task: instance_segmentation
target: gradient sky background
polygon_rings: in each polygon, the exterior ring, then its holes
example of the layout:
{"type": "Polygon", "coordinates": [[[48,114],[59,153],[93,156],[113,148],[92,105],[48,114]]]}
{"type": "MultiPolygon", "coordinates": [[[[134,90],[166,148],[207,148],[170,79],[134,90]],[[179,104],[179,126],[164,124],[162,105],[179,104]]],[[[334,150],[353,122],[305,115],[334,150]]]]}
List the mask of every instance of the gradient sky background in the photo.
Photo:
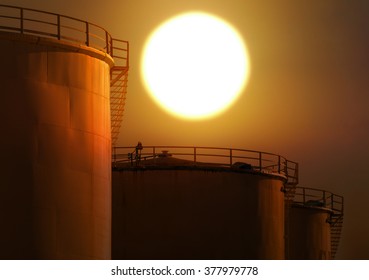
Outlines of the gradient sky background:
{"type": "MultiPolygon", "coordinates": [[[[272,1],[222,0],[112,0],[98,1],[76,0],[51,1],[45,0],[5,0],[4,4],[23,6],[72,16],[98,24],[108,30],[114,37],[130,41],[130,63],[129,84],[125,115],[118,145],[123,146],[136,145],[137,141],[142,141],[144,145],[181,145],[214,146],[251,149],[280,154],[300,164],[300,185],[325,189],[345,197],[345,212],[343,233],[337,259],[369,259],[369,92],[369,2],[356,0],[297,1],[291,0],[272,1]],[[180,13],[194,10],[212,13],[231,23],[242,35],[248,47],[251,61],[251,76],[247,87],[238,102],[222,115],[210,120],[195,122],[178,119],[161,110],[145,91],[140,76],[140,66],[142,50],[146,39],[157,26],[167,19],[180,13]]],[[[219,69],[219,71],[232,71],[232,69],[219,69]]]]}

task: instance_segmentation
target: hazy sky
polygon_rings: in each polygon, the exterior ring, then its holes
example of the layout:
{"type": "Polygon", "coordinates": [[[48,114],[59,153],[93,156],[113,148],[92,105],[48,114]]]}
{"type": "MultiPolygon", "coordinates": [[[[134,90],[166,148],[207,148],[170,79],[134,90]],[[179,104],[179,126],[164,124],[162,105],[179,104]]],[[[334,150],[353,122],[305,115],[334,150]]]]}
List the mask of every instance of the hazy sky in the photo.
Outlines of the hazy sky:
{"type": "MultiPolygon", "coordinates": [[[[289,159],[300,163],[300,181],[302,186],[322,188],[345,196],[345,213],[343,234],[337,257],[345,259],[369,258],[369,92],[369,1],[327,0],[298,1],[292,0],[273,1],[221,0],[112,0],[98,1],[76,0],[51,1],[45,0],[3,0],[4,4],[16,5],[69,15],[101,25],[117,38],[130,40],[130,63],[129,86],[124,120],[118,145],[131,146],[142,140],[144,145],[195,145],[228,147],[260,150],[281,154],[289,159]],[[151,99],[145,91],[140,76],[140,63],[143,46],[148,35],[163,21],[179,13],[194,10],[208,12],[223,18],[237,28],[248,46],[251,62],[251,76],[247,87],[238,102],[225,113],[211,120],[193,122],[178,119],[161,110],[151,99]]],[[[232,69],[219,69],[219,71],[232,71],[232,69]]]]}

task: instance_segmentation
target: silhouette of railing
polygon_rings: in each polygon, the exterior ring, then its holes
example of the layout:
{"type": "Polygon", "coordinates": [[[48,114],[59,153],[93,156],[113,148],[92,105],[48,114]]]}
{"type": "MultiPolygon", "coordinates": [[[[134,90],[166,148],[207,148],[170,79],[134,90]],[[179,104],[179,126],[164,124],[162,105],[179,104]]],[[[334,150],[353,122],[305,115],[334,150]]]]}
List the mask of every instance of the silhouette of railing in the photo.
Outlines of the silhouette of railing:
{"type": "Polygon", "coordinates": [[[327,208],[333,212],[343,213],[343,197],[324,190],[319,189],[302,187],[298,186],[295,192],[294,203],[305,206],[320,207],[327,208]]]}
{"type": "Polygon", "coordinates": [[[114,66],[110,69],[111,79],[110,83],[111,93],[111,121],[112,143],[114,144],[118,137],[120,128],[122,121],[126,95],[127,91],[129,60],[129,42],[112,38],[111,34],[103,28],[95,24],[72,17],[44,11],[8,5],[0,4],[0,31],[32,35],[58,40],[92,48],[99,51],[109,54],[114,60],[114,66]]]}
{"type": "Polygon", "coordinates": [[[26,8],[0,4],[0,20],[1,18],[0,29],[23,34],[29,34],[52,38],[59,40],[67,41],[80,44],[100,50],[113,56],[113,38],[105,29],[95,24],[72,17],[44,11],[26,8]]]}
{"type": "Polygon", "coordinates": [[[327,221],[330,225],[331,237],[331,256],[333,260],[337,252],[341,234],[343,225],[344,204],[344,200],[343,196],[337,195],[327,191],[319,189],[311,188],[300,187],[296,187],[295,190],[294,199],[292,203],[293,204],[299,205],[307,207],[315,207],[328,209],[331,212],[330,217],[327,221]]]}
{"type": "Polygon", "coordinates": [[[112,160],[113,166],[139,166],[141,167],[155,165],[158,158],[169,155],[179,159],[187,160],[187,165],[198,166],[208,165],[214,167],[226,167],[236,169],[247,169],[273,175],[281,175],[287,179],[287,182],[294,185],[298,183],[298,163],[288,160],[282,156],[270,153],[250,150],[212,147],[175,146],[143,146],[140,150],[139,156],[135,155],[136,147],[113,147],[112,160]]]}

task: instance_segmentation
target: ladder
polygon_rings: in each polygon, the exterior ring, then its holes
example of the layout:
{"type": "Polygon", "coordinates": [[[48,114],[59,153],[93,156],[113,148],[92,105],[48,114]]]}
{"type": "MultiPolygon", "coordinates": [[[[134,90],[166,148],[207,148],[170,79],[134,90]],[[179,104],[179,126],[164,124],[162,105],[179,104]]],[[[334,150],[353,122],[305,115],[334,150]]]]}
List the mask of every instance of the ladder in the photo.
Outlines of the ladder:
{"type": "Polygon", "coordinates": [[[127,41],[120,40],[116,39],[112,39],[112,43],[111,54],[114,60],[115,64],[110,70],[110,101],[111,123],[111,130],[112,146],[116,146],[115,145],[118,139],[123,117],[124,110],[127,91],[128,81],[129,59],[129,45],[127,41]]]}
{"type": "Polygon", "coordinates": [[[294,199],[296,191],[296,186],[298,185],[299,181],[299,166],[297,162],[295,162],[287,160],[285,164],[284,171],[287,178],[287,179],[284,185],[284,199],[287,204],[291,203],[294,199]]]}
{"type": "Polygon", "coordinates": [[[295,196],[296,190],[296,184],[294,183],[288,183],[288,182],[284,184],[284,198],[285,202],[290,203],[288,202],[293,202],[295,196]]]}
{"type": "Polygon", "coordinates": [[[334,213],[331,215],[330,222],[331,243],[331,259],[335,259],[339,244],[342,230],[343,226],[343,213],[334,213]]]}

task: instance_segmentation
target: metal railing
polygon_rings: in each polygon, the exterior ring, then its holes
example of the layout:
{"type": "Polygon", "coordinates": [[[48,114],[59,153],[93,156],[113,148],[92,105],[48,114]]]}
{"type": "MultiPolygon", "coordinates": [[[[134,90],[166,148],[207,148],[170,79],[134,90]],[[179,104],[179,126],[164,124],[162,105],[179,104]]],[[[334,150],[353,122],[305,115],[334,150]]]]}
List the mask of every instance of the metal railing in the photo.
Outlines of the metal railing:
{"type": "Polygon", "coordinates": [[[78,44],[93,48],[104,52],[119,61],[117,65],[129,67],[128,54],[128,42],[112,38],[109,32],[103,28],[95,24],[75,18],[54,13],[21,7],[0,4],[0,30],[23,34],[36,35],[40,37],[46,37],[78,44]]]}
{"type": "Polygon", "coordinates": [[[288,160],[284,157],[279,155],[265,152],[241,149],[210,147],[178,146],[143,146],[138,156],[136,153],[136,147],[113,147],[112,156],[112,160],[113,166],[117,166],[121,164],[126,165],[142,166],[155,165],[155,159],[169,155],[179,159],[187,160],[188,164],[193,166],[207,164],[215,167],[244,168],[260,172],[271,174],[277,174],[286,177],[288,183],[293,184],[298,184],[298,163],[288,160]]]}
{"type": "Polygon", "coordinates": [[[296,187],[294,197],[293,203],[305,206],[319,207],[331,209],[335,213],[343,213],[344,207],[344,201],[343,196],[337,195],[327,191],[319,189],[302,187],[296,187]]]}

